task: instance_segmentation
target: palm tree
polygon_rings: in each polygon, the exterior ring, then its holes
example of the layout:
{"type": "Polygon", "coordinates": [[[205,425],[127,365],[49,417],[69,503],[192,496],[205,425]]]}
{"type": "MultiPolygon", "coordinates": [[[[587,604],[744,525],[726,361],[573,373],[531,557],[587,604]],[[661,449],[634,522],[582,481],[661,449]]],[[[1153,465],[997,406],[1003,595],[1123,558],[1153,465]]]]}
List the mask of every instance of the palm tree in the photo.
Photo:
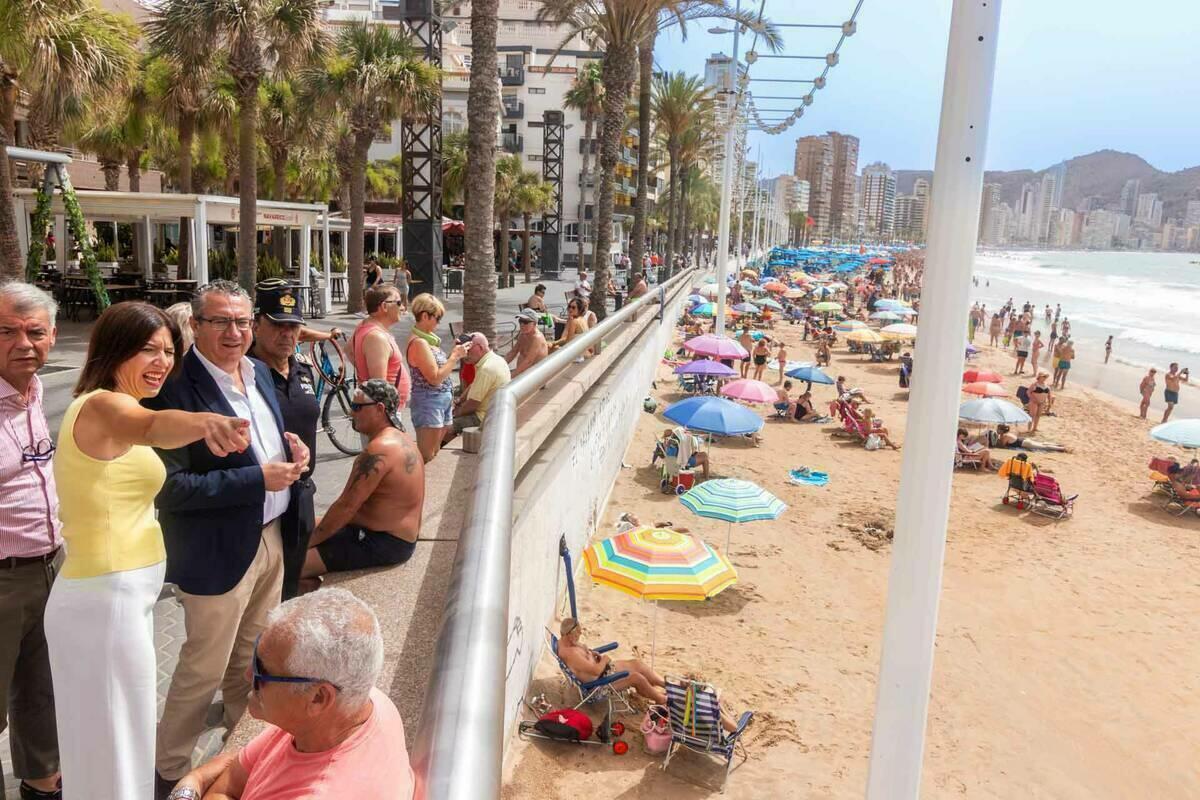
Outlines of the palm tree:
{"type": "Polygon", "coordinates": [[[523,171],[519,179],[514,195],[514,210],[522,216],[523,221],[522,244],[522,264],[525,283],[532,283],[530,242],[530,223],[532,215],[544,213],[553,209],[556,203],[556,195],[554,183],[543,181],[539,173],[531,171],[523,171]]]}
{"type": "Polygon", "coordinates": [[[684,147],[694,150],[700,144],[699,127],[701,118],[711,114],[714,97],[699,77],[678,73],[659,75],[654,84],[652,99],[652,113],[659,142],[666,153],[670,167],[667,209],[667,243],[665,256],[667,265],[672,265],[678,238],[681,218],[682,178],[686,171],[684,147]]]}
{"type": "MultiPolygon", "coordinates": [[[[269,157],[272,185],[270,199],[278,201],[287,199],[287,169],[289,158],[294,149],[316,138],[325,122],[323,115],[312,113],[313,105],[303,90],[287,77],[264,79],[261,92],[262,99],[260,132],[269,157]]],[[[275,258],[282,263],[286,257],[288,228],[277,226],[272,231],[272,241],[275,258]]]]}
{"type": "Polygon", "coordinates": [[[13,186],[11,163],[4,154],[6,147],[14,144],[16,104],[21,90],[27,91],[32,99],[58,106],[60,101],[69,99],[76,110],[87,104],[79,101],[93,95],[102,95],[126,79],[136,60],[132,31],[122,18],[101,9],[88,0],[0,0],[0,279],[21,279],[24,273],[18,241],[12,194],[13,186]]]}
{"type": "Polygon", "coordinates": [[[467,161],[472,167],[472,189],[465,198],[464,221],[465,226],[464,329],[483,332],[490,340],[494,340],[496,291],[493,232],[496,150],[495,127],[500,102],[496,47],[499,0],[472,0],[470,18],[472,50],[468,96],[468,134],[467,161]]]}
{"type": "Polygon", "coordinates": [[[613,178],[619,158],[620,140],[626,128],[626,107],[638,68],[638,48],[652,32],[677,24],[686,36],[686,22],[702,18],[720,17],[733,19],[760,32],[766,48],[777,49],[781,40],[773,25],[756,20],[752,14],[733,12],[725,0],[544,0],[537,18],[555,22],[566,27],[566,34],[559,46],[560,50],[579,35],[594,42],[604,51],[601,70],[605,91],[600,149],[600,174],[594,246],[596,272],[590,306],[599,318],[605,317],[609,271],[608,255],[613,233],[613,178]]]}
{"type": "Polygon", "coordinates": [[[340,29],[332,55],[321,68],[312,70],[307,76],[317,96],[339,104],[348,126],[348,136],[342,139],[340,154],[348,171],[350,210],[349,292],[348,311],[352,313],[362,309],[364,224],[368,155],[371,144],[393,119],[415,114],[435,103],[441,88],[440,70],[424,61],[420,52],[405,34],[391,28],[362,21],[351,23],[340,29]]]}
{"type": "Polygon", "coordinates": [[[468,169],[467,158],[468,137],[465,131],[444,134],[442,145],[442,191],[443,213],[449,216],[454,205],[464,203],[467,186],[468,169]]]}
{"type": "Polygon", "coordinates": [[[583,140],[586,144],[582,156],[580,196],[578,211],[577,237],[578,269],[586,269],[584,254],[585,241],[584,230],[585,211],[587,206],[590,163],[593,140],[594,126],[600,114],[604,95],[604,85],[602,81],[600,63],[590,62],[581,68],[565,98],[564,103],[566,107],[579,111],[584,124],[583,140]]]}
{"type": "Polygon", "coordinates": [[[517,155],[506,155],[497,158],[495,168],[494,209],[499,230],[500,252],[499,250],[500,284],[503,288],[508,286],[510,269],[510,229],[509,224],[512,216],[516,211],[516,195],[524,168],[522,158],[517,155]]]}
{"type": "Polygon", "coordinates": [[[638,45],[639,78],[638,109],[638,125],[639,143],[633,227],[630,238],[630,262],[634,269],[640,270],[645,249],[645,241],[648,217],[648,184],[652,109],[651,105],[653,74],[653,56],[658,31],[656,27],[647,32],[646,38],[638,45]]]}
{"type": "Polygon", "coordinates": [[[164,0],[154,21],[151,37],[162,52],[176,52],[181,60],[192,61],[221,50],[227,53],[227,67],[236,87],[239,106],[238,135],[239,195],[239,235],[237,239],[238,281],[248,291],[252,291],[256,281],[257,157],[260,84],[269,72],[283,74],[318,57],[324,49],[325,37],[321,23],[322,0],[164,0]]]}

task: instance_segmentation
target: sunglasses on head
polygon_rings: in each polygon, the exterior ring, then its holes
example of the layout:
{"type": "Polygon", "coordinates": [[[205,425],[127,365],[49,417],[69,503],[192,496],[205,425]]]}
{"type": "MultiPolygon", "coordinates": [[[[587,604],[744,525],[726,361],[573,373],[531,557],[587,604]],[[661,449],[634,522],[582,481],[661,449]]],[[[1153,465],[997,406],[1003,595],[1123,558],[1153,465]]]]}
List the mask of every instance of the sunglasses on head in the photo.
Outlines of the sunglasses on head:
{"type": "Polygon", "coordinates": [[[258,649],[261,638],[261,634],[256,638],[253,650],[252,673],[252,682],[254,691],[259,691],[263,683],[279,683],[306,684],[327,683],[340,692],[341,686],[324,679],[292,676],[277,676],[267,673],[258,654],[258,649]]]}

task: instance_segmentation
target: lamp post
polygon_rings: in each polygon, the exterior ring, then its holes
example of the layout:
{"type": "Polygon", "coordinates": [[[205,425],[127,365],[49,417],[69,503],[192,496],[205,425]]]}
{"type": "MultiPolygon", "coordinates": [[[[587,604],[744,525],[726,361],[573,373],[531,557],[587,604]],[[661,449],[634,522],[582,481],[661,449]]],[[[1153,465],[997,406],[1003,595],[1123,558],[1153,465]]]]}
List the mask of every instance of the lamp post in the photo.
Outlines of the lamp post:
{"type": "MultiPolygon", "coordinates": [[[[730,209],[732,190],[734,149],[738,86],[740,82],[738,55],[740,25],[736,24],[732,30],[733,35],[732,56],[727,99],[727,129],[725,134],[723,172],[718,231],[717,276],[718,298],[715,332],[719,336],[725,333],[725,324],[730,224],[730,209]]],[[[714,28],[709,33],[727,33],[728,29],[714,28]]],[[[740,14],[741,0],[736,1],[736,12],[740,14]]]]}
{"type": "Polygon", "coordinates": [[[1002,0],[979,2],[953,2],[934,172],[937,201],[932,208],[921,302],[921,333],[913,356],[922,367],[922,379],[912,385],[895,523],[866,797],[870,800],[916,800],[919,796],[952,478],[952,462],[945,456],[954,443],[971,272],[962,268],[974,258],[1002,0]]]}

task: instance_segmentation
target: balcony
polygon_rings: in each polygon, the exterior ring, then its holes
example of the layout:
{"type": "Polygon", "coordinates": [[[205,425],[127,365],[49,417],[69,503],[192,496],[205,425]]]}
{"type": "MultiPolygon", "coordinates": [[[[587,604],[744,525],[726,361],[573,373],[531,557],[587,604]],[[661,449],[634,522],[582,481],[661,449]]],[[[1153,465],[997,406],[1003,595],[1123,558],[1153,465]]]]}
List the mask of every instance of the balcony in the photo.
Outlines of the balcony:
{"type": "Polygon", "coordinates": [[[586,176],[586,183],[584,179],[585,177],[582,173],[578,175],[578,182],[581,187],[585,187],[589,189],[595,188],[597,184],[597,181],[595,173],[590,173],[586,176]]]}
{"type": "Polygon", "coordinates": [[[621,160],[625,163],[631,165],[636,166],[638,162],[638,153],[630,148],[626,147],[622,147],[620,153],[621,160]]]}
{"type": "Polygon", "coordinates": [[[499,74],[502,86],[522,86],[525,82],[525,71],[523,67],[499,67],[499,74]]]}
{"type": "Polygon", "coordinates": [[[503,118],[515,120],[523,119],[525,115],[525,104],[521,101],[510,101],[506,100],[502,102],[503,118]]]}
{"type": "Polygon", "coordinates": [[[523,152],[523,136],[516,133],[506,132],[502,134],[500,145],[503,150],[511,154],[518,154],[523,152]]]}

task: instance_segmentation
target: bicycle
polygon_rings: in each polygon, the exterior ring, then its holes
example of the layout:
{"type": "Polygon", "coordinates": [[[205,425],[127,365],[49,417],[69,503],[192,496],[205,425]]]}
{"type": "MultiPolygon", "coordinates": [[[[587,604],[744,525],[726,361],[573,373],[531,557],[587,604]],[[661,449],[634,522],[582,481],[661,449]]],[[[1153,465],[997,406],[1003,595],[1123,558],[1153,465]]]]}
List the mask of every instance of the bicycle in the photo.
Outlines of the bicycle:
{"type": "Polygon", "coordinates": [[[361,438],[353,426],[351,403],[355,382],[349,375],[345,355],[335,339],[310,342],[309,347],[310,362],[319,375],[315,389],[318,402],[321,406],[321,423],[322,429],[336,449],[347,455],[355,456],[362,452],[361,438]]]}

